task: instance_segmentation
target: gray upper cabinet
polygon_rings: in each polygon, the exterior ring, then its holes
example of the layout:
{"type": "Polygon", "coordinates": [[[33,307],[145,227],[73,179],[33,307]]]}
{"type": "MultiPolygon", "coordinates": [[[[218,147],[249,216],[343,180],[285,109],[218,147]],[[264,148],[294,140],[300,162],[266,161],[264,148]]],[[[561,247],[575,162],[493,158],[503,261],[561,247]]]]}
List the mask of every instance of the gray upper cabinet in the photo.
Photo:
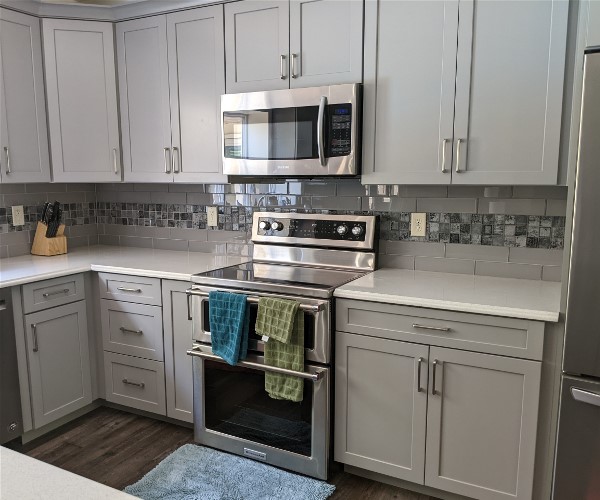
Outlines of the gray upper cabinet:
{"type": "Polygon", "coordinates": [[[435,347],[430,348],[430,390],[428,405],[425,484],[446,491],[484,500],[512,499],[517,500],[531,499],[534,473],[534,460],[540,383],[541,363],[537,362],[435,347]]]}
{"type": "Polygon", "coordinates": [[[225,4],[226,93],[233,93],[284,89],[289,87],[289,0],[269,0],[263,1],[248,0],[225,4]]]}
{"type": "Polygon", "coordinates": [[[123,146],[124,179],[133,182],[223,182],[220,148],[220,96],[225,90],[223,6],[213,6],[166,15],[151,17],[118,23],[116,29],[123,146]]]}
{"type": "Polygon", "coordinates": [[[458,36],[456,89],[455,143],[453,161],[453,182],[464,184],[556,184],[557,180],[568,16],[568,2],[562,0],[542,1],[498,1],[476,0],[459,2],[461,25],[458,36]]]}
{"type": "Polygon", "coordinates": [[[155,16],[116,24],[116,31],[120,100],[124,180],[134,182],[166,182],[172,180],[171,134],[167,53],[166,16],[155,16]]]}
{"type": "Polygon", "coordinates": [[[563,0],[535,1],[507,1],[468,0],[437,2],[419,2],[380,0],[367,0],[365,11],[365,55],[363,183],[433,184],[557,184],[557,179],[568,16],[568,2],[563,0]]]}
{"type": "Polygon", "coordinates": [[[0,8],[0,163],[1,169],[0,178],[2,183],[23,182],[50,182],[49,154],[46,123],[46,113],[42,61],[42,49],[40,31],[40,22],[38,18],[0,8]]]}
{"type": "Polygon", "coordinates": [[[113,24],[105,22],[79,21],[59,19],[43,19],[43,32],[49,127],[53,177],[56,182],[100,182],[121,180],[119,134],[116,89],[113,32],[113,24]]]}
{"type": "Polygon", "coordinates": [[[586,41],[586,46],[600,47],[600,2],[594,0],[590,0],[586,3],[582,3],[582,8],[588,8],[588,13],[586,41]]]}
{"type": "Polygon", "coordinates": [[[363,2],[359,0],[290,0],[290,88],[362,82],[363,23],[363,2]]]}

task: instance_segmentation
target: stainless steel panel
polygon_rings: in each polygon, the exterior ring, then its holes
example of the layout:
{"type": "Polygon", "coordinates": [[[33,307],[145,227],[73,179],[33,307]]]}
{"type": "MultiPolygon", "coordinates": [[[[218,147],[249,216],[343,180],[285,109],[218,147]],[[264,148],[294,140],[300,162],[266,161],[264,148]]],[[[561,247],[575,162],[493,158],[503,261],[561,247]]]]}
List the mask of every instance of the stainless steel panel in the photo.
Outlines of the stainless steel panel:
{"type": "MultiPolygon", "coordinates": [[[[362,101],[361,103],[361,84],[344,84],[329,86],[236,94],[226,94],[221,97],[221,112],[232,112],[246,110],[259,110],[275,108],[318,106],[322,97],[326,97],[328,104],[339,104],[348,103],[352,104],[351,141],[351,151],[348,156],[325,158],[324,166],[319,158],[303,160],[255,160],[223,158],[223,173],[228,175],[261,177],[268,176],[306,176],[310,177],[321,176],[350,176],[358,174],[361,153],[359,145],[362,101]]],[[[225,147],[225,133],[222,133],[221,152],[225,147]]],[[[221,116],[221,125],[224,123],[221,116]]]]}
{"type": "Polygon", "coordinates": [[[600,381],[592,381],[564,375],[562,388],[554,488],[553,500],[574,500],[597,499],[600,492],[600,407],[595,405],[594,401],[600,401],[600,381]]]}
{"type": "Polygon", "coordinates": [[[354,270],[368,272],[376,269],[376,260],[377,254],[373,252],[364,252],[314,248],[303,248],[283,246],[267,245],[255,245],[253,251],[253,262],[272,262],[293,265],[310,265],[315,267],[315,272],[319,272],[321,268],[332,268],[346,270],[354,270]]]}
{"type": "Polygon", "coordinates": [[[584,89],[579,146],[571,253],[571,258],[566,319],[566,334],[563,370],[569,373],[600,377],[600,324],[597,320],[595,312],[599,306],[600,289],[600,233],[597,229],[600,210],[600,129],[600,52],[585,55],[584,78],[584,89]]]}

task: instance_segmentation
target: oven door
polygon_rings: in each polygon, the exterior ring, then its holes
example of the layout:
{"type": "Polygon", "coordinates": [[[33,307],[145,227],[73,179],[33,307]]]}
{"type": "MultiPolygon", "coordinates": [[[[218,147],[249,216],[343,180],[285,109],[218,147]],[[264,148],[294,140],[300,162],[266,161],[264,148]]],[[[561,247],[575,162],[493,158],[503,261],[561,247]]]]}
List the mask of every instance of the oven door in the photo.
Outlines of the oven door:
{"type": "Polygon", "coordinates": [[[277,371],[277,368],[265,365],[263,356],[251,356],[234,366],[230,366],[212,352],[210,346],[196,345],[187,353],[193,356],[194,403],[194,424],[195,442],[264,462],[279,467],[326,480],[329,456],[330,396],[330,368],[306,365],[304,372],[298,372],[304,379],[304,397],[302,403],[272,399],[265,391],[265,371],[277,371]]]}
{"type": "Polygon", "coordinates": [[[361,88],[359,84],[347,84],[321,87],[222,95],[221,100],[223,172],[228,175],[249,176],[324,176],[357,175],[359,154],[358,142],[360,126],[361,88]]]}
{"type": "MultiPolygon", "coordinates": [[[[253,298],[268,296],[299,301],[309,309],[305,311],[305,360],[314,362],[328,364],[331,359],[331,315],[330,302],[326,300],[259,292],[246,293],[253,298]]],[[[195,285],[193,289],[188,291],[188,300],[189,316],[193,323],[193,337],[194,341],[211,344],[209,308],[209,292],[218,288],[206,286],[195,285]]],[[[264,353],[264,343],[261,336],[256,333],[254,328],[258,307],[255,302],[250,302],[250,313],[249,351],[264,353]]],[[[240,290],[219,289],[217,290],[244,293],[240,290]]]]}

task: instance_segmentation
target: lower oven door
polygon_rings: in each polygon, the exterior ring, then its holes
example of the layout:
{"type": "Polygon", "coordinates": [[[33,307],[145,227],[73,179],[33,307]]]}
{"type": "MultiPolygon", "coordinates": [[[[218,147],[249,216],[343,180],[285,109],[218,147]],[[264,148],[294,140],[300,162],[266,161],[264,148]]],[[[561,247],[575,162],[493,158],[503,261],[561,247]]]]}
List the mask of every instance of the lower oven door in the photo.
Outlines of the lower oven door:
{"type": "Polygon", "coordinates": [[[196,345],[188,353],[193,356],[194,402],[194,428],[195,442],[307,475],[326,480],[329,456],[330,404],[330,369],[326,367],[306,365],[304,375],[304,395],[302,403],[273,399],[265,392],[265,371],[272,371],[273,367],[265,365],[263,356],[251,356],[234,367],[212,354],[210,346],[196,345]]]}

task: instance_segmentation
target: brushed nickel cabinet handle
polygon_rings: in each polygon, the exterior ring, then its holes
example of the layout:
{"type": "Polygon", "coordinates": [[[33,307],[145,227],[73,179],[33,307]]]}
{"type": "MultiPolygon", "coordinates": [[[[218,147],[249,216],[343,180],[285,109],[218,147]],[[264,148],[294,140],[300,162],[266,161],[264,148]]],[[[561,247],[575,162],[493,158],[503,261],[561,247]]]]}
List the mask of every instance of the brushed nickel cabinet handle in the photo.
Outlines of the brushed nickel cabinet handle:
{"type": "Polygon", "coordinates": [[[291,62],[292,66],[291,71],[291,77],[295,80],[298,76],[296,69],[296,61],[298,56],[299,55],[294,53],[292,54],[291,55],[291,62]]]}
{"type": "Polygon", "coordinates": [[[141,382],[129,381],[129,380],[125,378],[126,379],[122,379],[122,382],[127,385],[131,385],[143,388],[145,387],[145,383],[141,382]]]}
{"type": "Polygon", "coordinates": [[[181,173],[180,172],[180,167],[179,162],[180,164],[179,153],[179,148],[177,147],[173,147],[172,150],[172,169],[175,174],[181,173]]]}
{"type": "Polygon", "coordinates": [[[127,328],[122,326],[118,329],[123,333],[128,333],[126,332],[142,335],[144,331],[140,330],[136,330],[127,328]]]}
{"type": "Polygon", "coordinates": [[[63,289],[51,292],[46,292],[41,295],[45,298],[51,297],[50,296],[68,293],[71,290],[67,288],[66,288],[64,289],[63,289]]]}
{"type": "Polygon", "coordinates": [[[441,173],[447,173],[446,164],[446,150],[449,139],[445,138],[442,142],[442,156],[441,173]]]}
{"type": "Polygon", "coordinates": [[[415,323],[411,326],[416,329],[421,329],[438,331],[443,332],[450,332],[452,328],[446,327],[439,327],[424,325],[415,323]]]}
{"type": "Polygon", "coordinates": [[[437,366],[440,362],[436,359],[432,362],[433,367],[432,372],[433,372],[432,381],[432,385],[431,394],[434,395],[438,394],[438,391],[436,391],[436,376],[437,366]]]}
{"type": "Polygon", "coordinates": [[[112,150],[113,160],[113,165],[114,173],[117,174],[119,173],[118,159],[117,148],[113,148],[112,150]]]}
{"type": "Polygon", "coordinates": [[[456,165],[456,173],[460,173],[462,172],[460,168],[460,157],[461,145],[463,141],[463,139],[457,139],[457,146],[456,165]]]}
{"type": "Polygon", "coordinates": [[[119,287],[118,286],[117,290],[129,292],[140,293],[142,293],[142,289],[138,288],[119,287]]]}
{"type": "Polygon", "coordinates": [[[170,161],[168,157],[170,154],[170,148],[166,147],[164,149],[163,147],[164,161],[164,165],[165,173],[167,174],[171,173],[170,161]]]}
{"type": "Polygon", "coordinates": [[[280,77],[283,81],[284,80],[286,79],[285,64],[287,57],[286,55],[282,54],[280,57],[280,77]]]}
{"type": "Polygon", "coordinates": [[[33,347],[33,352],[38,352],[39,349],[37,331],[37,324],[33,323],[35,324],[31,324],[32,331],[33,347]]]}
{"type": "Polygon", "coordinates": [[[187,291],[186,292],[187,306],[188,320],[190,321],[192,320],[191,307],[191,300],[192,294],[187,291]]]}
{"type": "Polygon", "coordinates": [[[12,173],[11,171],[10,158],[9,147],[5,146],[4,149],[6,160],[6,174],[10,174],[12,173]]]}
{"type": "Polygon", "coordinates": [[[417,392],[422,392],[421,383],[421,367],[424,360],[424,358],[423,357],[419,357],[417,361],[417,392]]]}

